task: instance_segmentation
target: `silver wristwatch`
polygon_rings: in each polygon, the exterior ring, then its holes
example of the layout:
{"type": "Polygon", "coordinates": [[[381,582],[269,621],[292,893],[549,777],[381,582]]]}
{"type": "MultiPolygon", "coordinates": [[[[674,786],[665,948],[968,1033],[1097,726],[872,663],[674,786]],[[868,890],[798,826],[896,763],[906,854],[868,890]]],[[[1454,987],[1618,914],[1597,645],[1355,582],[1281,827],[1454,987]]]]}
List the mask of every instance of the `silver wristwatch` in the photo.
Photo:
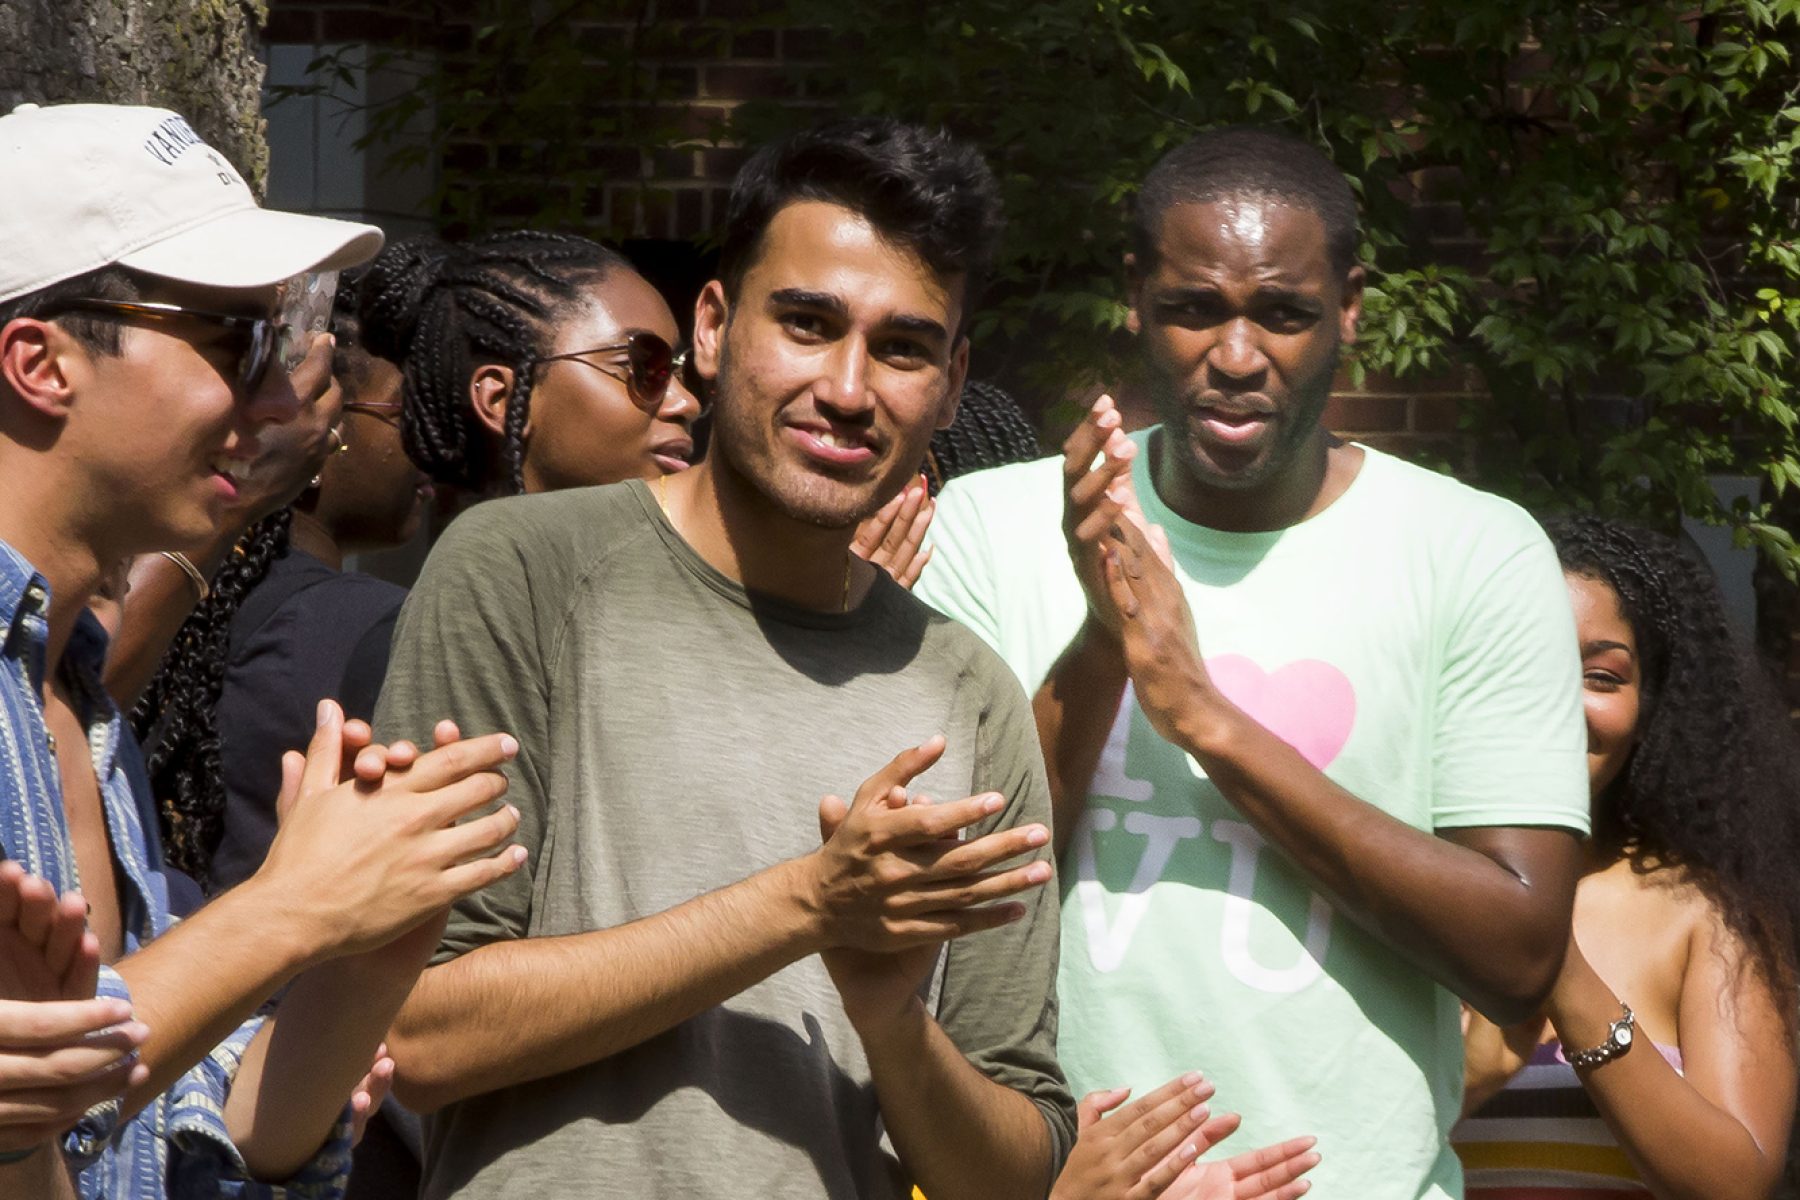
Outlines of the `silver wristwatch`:
{"type": "Polygon", "coordinates": [[[1567,1060],[1571,1066],[1579,1070],[1593,1069],[1622,1056],[1631,1048],[1635,1033],[1635,1022],[1634,1015],[1628,1005],[1621,1001],[1622,1016],[1611,1024],[1606,1038],[1596,1047],[1567,1056],[1567,1060]]]}

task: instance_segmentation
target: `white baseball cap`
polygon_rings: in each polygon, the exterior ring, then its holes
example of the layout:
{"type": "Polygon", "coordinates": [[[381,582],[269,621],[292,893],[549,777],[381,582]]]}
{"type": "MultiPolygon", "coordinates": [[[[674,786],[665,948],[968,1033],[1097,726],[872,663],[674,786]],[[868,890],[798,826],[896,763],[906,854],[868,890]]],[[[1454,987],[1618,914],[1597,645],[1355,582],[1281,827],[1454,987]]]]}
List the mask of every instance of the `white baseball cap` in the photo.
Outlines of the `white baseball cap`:
{"type": "Polygon", "coordinates": [[[236,170],[177,114],[160,108],[95,104],[21,105],[0,120],[0,302],[112,264],[172,280],[219,288],[253,288],[271,285],[308,271],[342,269],[366,261],[379,251],[384,235],[374,226],[261,208],[236,170]]]}

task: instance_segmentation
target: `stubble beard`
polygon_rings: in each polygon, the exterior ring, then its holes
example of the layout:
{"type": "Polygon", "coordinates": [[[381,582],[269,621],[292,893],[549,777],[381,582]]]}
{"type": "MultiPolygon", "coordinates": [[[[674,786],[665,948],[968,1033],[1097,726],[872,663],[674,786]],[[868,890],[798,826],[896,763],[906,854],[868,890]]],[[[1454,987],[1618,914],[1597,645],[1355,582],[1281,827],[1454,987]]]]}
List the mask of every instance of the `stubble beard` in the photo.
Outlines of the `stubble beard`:
{"type": "Polygon", "coordinates": [[[1164,440],[1176,450],[1176,456],[1184,471],[1198,484],[1213,491],[1250,491],[1281,475],[1293,465],[1320,422],[1342,352],[1341,342],[1335,344],[1319,372],[1297,385],[1286,408],[1279,414],[1274,438],[1260,457],[1241,470],[1221,470],[1195,442],[1189,424],[1193,408],[1175,383],[1152,364],[1150,368],[1156,412],[1164,427],[1164,440]]]}
{"type": "Polygon", "coordinates": [[[717,453],[721,464],[782,515],[794,521],[831,531],[852,528],[879,508],[879,504],[833,502],[829,481],[785,464],[774,428],[759,428],[757,414],[737,403],[728,349],[721,347],[719,370],[715,380],[710,453],[717,453]],[[784,473],[798,478],[783,480],[784,473]]]}

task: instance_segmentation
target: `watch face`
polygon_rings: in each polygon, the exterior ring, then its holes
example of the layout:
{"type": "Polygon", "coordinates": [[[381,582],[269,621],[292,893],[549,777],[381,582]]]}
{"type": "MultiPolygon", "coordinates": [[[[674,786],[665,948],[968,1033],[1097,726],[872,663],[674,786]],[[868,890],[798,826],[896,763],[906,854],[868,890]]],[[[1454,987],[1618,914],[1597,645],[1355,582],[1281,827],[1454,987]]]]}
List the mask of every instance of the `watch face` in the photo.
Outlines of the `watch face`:
{"type": "Polygon", "coordinates": [[[1630,1025],[1623,1025],[1615,1029],[1613,1036],[1614,1042],[1622,1047],[1629,1046],[1633,1039],[1634,1030],[1630,1025]]]}

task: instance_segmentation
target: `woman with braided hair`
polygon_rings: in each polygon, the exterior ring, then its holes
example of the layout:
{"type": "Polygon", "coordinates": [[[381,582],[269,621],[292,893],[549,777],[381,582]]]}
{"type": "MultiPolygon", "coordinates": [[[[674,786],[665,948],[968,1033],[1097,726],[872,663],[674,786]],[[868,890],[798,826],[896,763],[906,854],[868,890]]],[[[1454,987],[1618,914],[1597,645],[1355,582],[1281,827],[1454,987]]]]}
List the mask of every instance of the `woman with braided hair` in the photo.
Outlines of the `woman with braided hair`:
{"type": "Polygon", "coordinates": [[[364,279],[361,311],[368,349],[402,368],[405,404],[404,435],[408,453],[435,481],[484,495],[514,494],[653,477],[683,469],[694,455],[691,428],[701,406],[683,383],[676,322],[662,296],[619,255],[591,240],[571,235],[524,231],[481,237],[453,247],[427,236],[394,243],[372,263],[364,279]]]}
{"type": "Polygon", "coordinates": [[[1666,538],[1614,522],[1581,515],[1548,523],[1568,580],[1583,658],[1593,829],[1566,959],[1543,1018],[1503,1031],[1472,1015],[1467,1036],[1467,1112],[1453,1139],[1465,1164],[1469,1200],[1628,1195],[1753,1200],[1770,1196],[1783,1172],[1796,1095],[1796,938],[1800,925],[1800,745],[1768,680],[1734,637],[1708,570],[1666,538]]]}

